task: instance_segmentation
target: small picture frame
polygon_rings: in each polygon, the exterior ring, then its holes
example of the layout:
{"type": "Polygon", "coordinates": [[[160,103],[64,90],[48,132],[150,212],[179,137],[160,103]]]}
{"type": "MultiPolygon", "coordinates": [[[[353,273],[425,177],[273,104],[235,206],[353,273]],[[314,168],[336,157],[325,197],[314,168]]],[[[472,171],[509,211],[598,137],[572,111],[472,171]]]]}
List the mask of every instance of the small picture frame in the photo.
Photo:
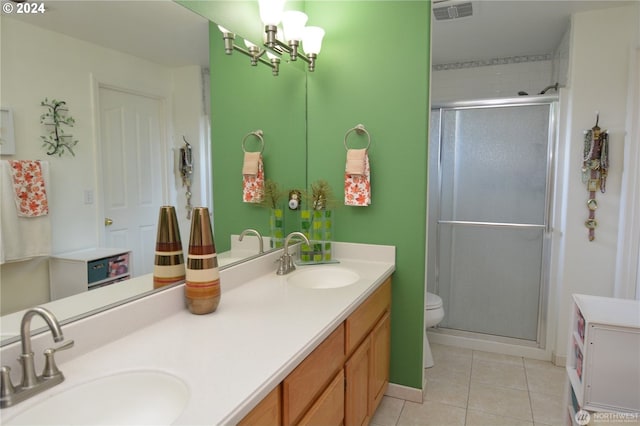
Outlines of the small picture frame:
{"type": "Polygon", "coordinates": [[[15,155],[15,141],[13,119],[13,113],[10,108],[0,107],[0,155],[15,155]]]}

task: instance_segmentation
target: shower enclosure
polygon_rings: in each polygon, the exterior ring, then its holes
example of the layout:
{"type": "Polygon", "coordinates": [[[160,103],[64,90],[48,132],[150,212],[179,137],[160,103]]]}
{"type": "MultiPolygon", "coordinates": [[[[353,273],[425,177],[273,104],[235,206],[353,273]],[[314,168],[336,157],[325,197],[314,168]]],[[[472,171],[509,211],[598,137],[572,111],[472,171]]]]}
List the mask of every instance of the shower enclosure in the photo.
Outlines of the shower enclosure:
{"type": "Polygon", "coordinates": [[[472,336],[540,347],[544,344],[544,325],[549,249],[554,123],[555,97],[533,97],[456,103],[432,106],[429,172],[429,190],[427,282],[427,291],[441,295],[446,316],[439,326],[442,332],[474,333],[472,336]]]}

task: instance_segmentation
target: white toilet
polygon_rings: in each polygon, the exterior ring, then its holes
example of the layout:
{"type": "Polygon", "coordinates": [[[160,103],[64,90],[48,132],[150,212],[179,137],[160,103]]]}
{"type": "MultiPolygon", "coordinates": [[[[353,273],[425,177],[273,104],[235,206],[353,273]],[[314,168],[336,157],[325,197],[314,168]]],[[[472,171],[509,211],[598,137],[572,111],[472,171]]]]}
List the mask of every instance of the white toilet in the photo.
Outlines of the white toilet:
{"type": "Polygon", "coordinates": [[[424,368],[431,368],[434,364],[433,357],[427,337],[426,331],[431,327],[438,325],[442,320],[444,316],[444,312],[442,299],[438,295],[427,292],[426,294],[425,311],[425,332],[423,352],[424,356],[423,358],[424,368]]]}

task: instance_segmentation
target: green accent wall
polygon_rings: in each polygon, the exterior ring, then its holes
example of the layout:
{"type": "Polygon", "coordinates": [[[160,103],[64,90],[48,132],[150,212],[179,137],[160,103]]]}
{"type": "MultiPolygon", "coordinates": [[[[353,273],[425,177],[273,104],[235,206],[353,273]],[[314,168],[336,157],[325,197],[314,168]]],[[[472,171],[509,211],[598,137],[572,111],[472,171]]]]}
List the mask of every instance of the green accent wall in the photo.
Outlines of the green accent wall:
{"type": "MultiPolygon", "coordinates": [[[[239,234],[246,228],[257,228],[264,236],[269,236],[269,210],[254,204],[242,202],[242,171],[243,157],[242,142],[247,133],[260,129],[264,132],[264,147],[263,158],[266,178],[275,181],[283,190],[302,189],[306,186],[306,76],[299,68],[282,66],[278,77],[273,76],[270,68],[262,64],[251,66],[249,57],[237,52],[226,56],[224,52],[222,36],[216,25],[210,24],[211,127],[213,178],[214,233],[217,251],[229,250],[230,234],[239,234]]],[[[285,209],[285,229],[290,232],[297,228],[297,218],[294,212],[285,209]]],[[[258,150],[260,146],[257,138],[249,136],[246,141],[247,150],[258,150]]],[[[236,43],[243,45],[242,39],[236,39],[236,43]]],[[[282,200],[283,209],[287,197],[282,200]]]]}
{"type": "MultiPolygon", "coordinates": [[[[248,131],[264,129],[266,175],[288,189],[303,187],[319,179],[327,180],[338,197],[339,207],[335,209],[334,236],[336,241],[396,245],[396,271],[393,277],[391,383],[422,389],[422,357],[426,237],[427,156],[430,58],[430,2],[425,0],[406,1],[384,0],[376,1],[342,0],[338,1],[306,1],[305,8],[310,18],[308,24],[324,27],[326,34],[315,72],[304,74],[298,66],[282,65],[280,77],[273,77],[266,66],[250,67],[246,57],[237,53],[227,57],[223,52],[221,35],[215,26],[211,26],[211,60],[212,135],[214,194],[214,229],[218,250],[226,250],[229,233],[238,233],[247,226],[268,233],[267,211],[241,202],[242,139],[248,131]],[[372,139],[369,155],[371,166],[372,204],[367,207],[345,207],[342,202],[346,152],[343,143],[345,133],[360,122],[365,125],[372,139]]],[[[181,2],[208,17],[206,9],[219,2],[181,2]]],[[[362,147],[363,140],[353,132],[347,141],[355,148],[362,147]]],[[[298,221],[287,211],[287,231],[295,230],[298,221]]],[[[236,2],[247,8],[257,8],[257,2],[236,2]]],[[[234,29],[224,18],[220,22],[234,29]]]]}
{"type": "MultiPolygon", "coordinates": [[[[429,94],[430,3],[425,1],[312,1],[305,4],[310,24],[325,28],[326,34],[315,72],[307,75],[308,182],[325,178],[340,198],[341,206],[335,212],[335,240],[362,243],[396,245],[396,272],[393,279],[392,324],[391,382],[415,388],[422,388],[422,355],[424,302],[426,231],[427,157],[429,94]],[[369,154],[371,171],[372,203],[367,207],[346,207],[342,201],[346,152],[343,144],[345,133],[359,123],[363,124],[372,136],[369,154]]],[[[351,148],[365,147],[366,136],[358,136],[353,131],[347,141],[351,148]]]]}

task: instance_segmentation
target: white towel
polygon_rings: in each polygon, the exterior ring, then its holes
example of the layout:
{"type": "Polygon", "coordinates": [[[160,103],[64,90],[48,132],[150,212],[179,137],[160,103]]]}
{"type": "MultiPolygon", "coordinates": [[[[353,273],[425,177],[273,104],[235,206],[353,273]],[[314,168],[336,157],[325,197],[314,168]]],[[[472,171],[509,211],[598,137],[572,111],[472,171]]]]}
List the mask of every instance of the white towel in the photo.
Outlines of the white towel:
{"type": "MultiPolygon", "coordinates": [[[[0,164],[0,197],[1,201],[0,208],[0,264],[17,261],[21,261],[40,256],[51,256],[51,229],[50,214],[37,217],[19,217],[17,211],[14,196],[13,182],[11,168],[8,161],[2,160],[0,164]]],[[[48,162],[42,160],[41,165],[47,193],[51,196],[48,162]]]]}

